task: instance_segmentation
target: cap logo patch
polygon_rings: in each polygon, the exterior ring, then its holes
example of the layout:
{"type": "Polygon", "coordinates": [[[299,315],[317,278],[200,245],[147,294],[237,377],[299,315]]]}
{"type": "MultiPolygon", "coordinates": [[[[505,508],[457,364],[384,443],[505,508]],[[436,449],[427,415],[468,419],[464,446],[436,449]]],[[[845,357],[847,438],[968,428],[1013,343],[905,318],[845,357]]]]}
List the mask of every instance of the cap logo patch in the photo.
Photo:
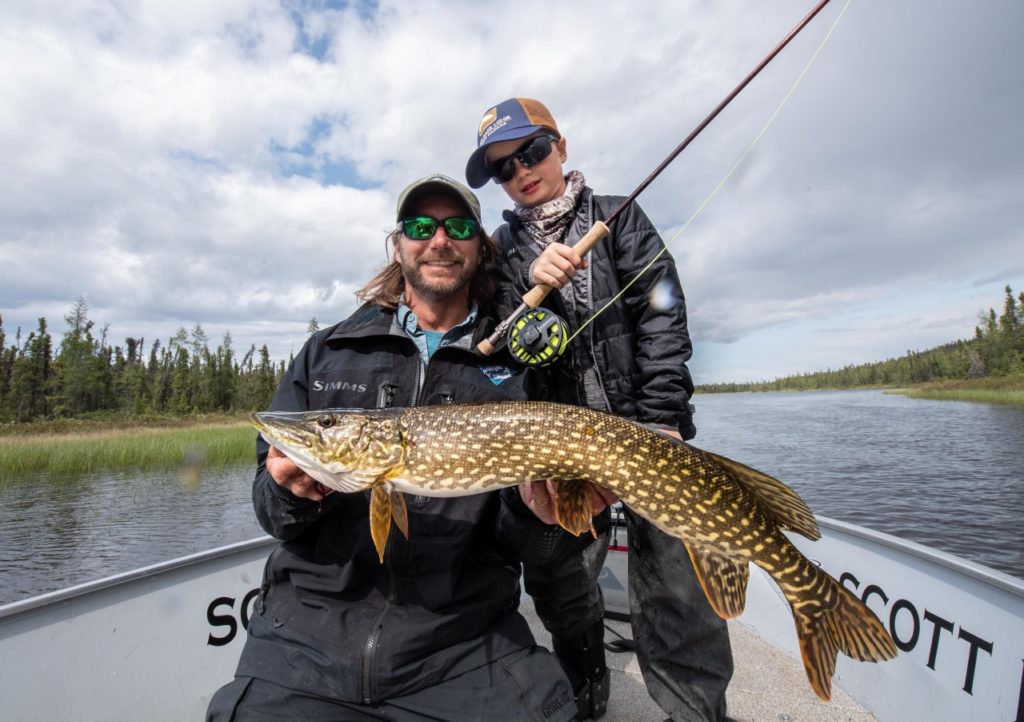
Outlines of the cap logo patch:
{"type": "Polygon", "coordinates": [[[506,115],[501,118],[496,120],[487,127],[481,132],[478,144],[479,145],[483,144],[489,137],[509,123],[512,119],[511,115],[506,115]]]}
{"type": "Polygon", "coordinates": [[[484,129],[486,125],[493,121],[496,117],[496,107],[493,107],[484,113],[478,128],[478,135],[482,134],[484,129]]]}

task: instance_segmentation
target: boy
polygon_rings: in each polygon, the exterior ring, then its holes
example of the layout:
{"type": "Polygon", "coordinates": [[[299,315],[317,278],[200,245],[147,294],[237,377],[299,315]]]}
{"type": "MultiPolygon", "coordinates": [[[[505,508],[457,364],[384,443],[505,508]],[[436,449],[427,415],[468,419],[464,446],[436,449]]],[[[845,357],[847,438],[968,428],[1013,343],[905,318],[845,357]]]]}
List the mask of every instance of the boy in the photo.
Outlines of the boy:
{"type": "MultiPolygon", "coordinates": [[[[544,303],[575,330],[621,290],[663,246],[662,239],[636,203],[624,210],[585,261],[572,247],[596,221],[608,218],[624,198],[594,195],[578,170],[563,172],[567,145],[547,107],[534,99],[509,98],[486,112],[478,128],[478,146],[466,166],[468,184],[477,189],[493,178],[515,204],[493,236],[499,247],[498,270],[509,309],[518,306],[518,296],[540,282],[558,289],[544,303]]],[[[681,286],[672,256],[664,252],[645,275],[578,337],[561,363],[563,400],[642,421],[678,439],[690,439],[696,434],[689,401],[694,389],[686,364],[692,353],[681,286]],[[650,293],[656,286],[662,298],[669,291],[670,302],[651,303],[650,293]]],[[[650,695],[676,721],[725,719],[725,690],[732,673],[732,660],[726,623],[717,617],[705,599],[683,545],[626,508],[630,545],[629,580],[632,624],[639,662],[650,695]]],[[[608,696],[603,650],[603,604],[596,581],[608,543],[590,546],[602,554],[575,556],[556,565],[526,567],[526,586],[553,641],[553,645],[575,688],[583,717],[599,718],[608,696]]]]}

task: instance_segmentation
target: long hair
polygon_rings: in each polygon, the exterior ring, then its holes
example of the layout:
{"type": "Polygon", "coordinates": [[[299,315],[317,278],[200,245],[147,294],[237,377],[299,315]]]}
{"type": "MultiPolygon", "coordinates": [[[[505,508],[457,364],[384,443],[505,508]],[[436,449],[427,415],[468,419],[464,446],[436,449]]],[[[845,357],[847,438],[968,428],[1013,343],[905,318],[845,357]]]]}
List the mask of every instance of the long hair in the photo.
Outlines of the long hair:
{"type": "MultiPolygon", "coordinates": [[[[377,305],[390,310],[396,310],[405,288],[405,281],[400,262],[395,258],[356,292],[356,298],[360,301],[377,305]]],[[[496,285],[491,268],[498,255],[497,247],[494,241],[481,226],[478,232],[481,255],[479,264],[470,282],[470,300],[475,302],[482,308],[488,307],[493,299],[496,289],[496,285]]],[[[402,231],[400,227],[388,234],[386,241],[393,252],[402,235],[402,231]]]]}

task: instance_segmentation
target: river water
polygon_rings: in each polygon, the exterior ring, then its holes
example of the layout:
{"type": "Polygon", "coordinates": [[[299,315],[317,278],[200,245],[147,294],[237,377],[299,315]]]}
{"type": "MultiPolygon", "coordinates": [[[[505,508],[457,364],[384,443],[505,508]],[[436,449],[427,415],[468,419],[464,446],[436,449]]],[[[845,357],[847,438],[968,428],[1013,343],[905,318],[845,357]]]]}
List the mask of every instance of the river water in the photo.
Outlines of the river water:
{"type": "MultiPolygon", "coordinates": [[[[952,553],[1024,579],[1024,409],[980,404],[914,400],[877,391],[706,395],[695,398],[699,446],[772,474],[797,490],[816,514],[866,526],[952,553]]],[[[178,472],[94,474],[65,480],[37,477],[0,485],[0,604],[260,535],[250,503],[251,467],[206,472],[198,482],[183,480],[178,472]]]]}

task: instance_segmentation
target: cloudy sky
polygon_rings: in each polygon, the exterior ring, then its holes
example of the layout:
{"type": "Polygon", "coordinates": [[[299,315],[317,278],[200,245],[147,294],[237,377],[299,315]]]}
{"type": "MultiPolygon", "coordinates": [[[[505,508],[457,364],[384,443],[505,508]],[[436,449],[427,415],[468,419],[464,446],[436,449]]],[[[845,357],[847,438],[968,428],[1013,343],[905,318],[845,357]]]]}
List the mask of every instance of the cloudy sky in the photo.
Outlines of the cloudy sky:
{"type": "MultiPolygon", "coordinates": [[[[395,197],[407,182],[436,171],[461,179],[481,113],[506,96],[538,97],[551,108],[569,142],[569,160],[600,193],[628,194],[814,5],[800,0],[633,0],[628,3],[444,0],[367,3],[231,0],[1,1],[0,49],[0,312],[9,341],[45,316],[59,340],[68,308],[81,295],[113,344],[140,335],[149,343],[200,323],[215,346],[230,331],[237,352],[266,342],[277,359],[299,349],[313,316],[326,326],[355,309],[353,293],[383,262],[395,197]]],[[[740,158],[786,95],[847,2],[835,0],[639,199],[676,257],[684,282],[696,351],[691,367],[698,382],[755,380],[882,359],[970,336],[980,310],[1000,306],[1005,284],[1024,291],[1024,44],[1024,4],[1016,0],[855,0],[773,124],[722,189],[682,233],[677,232],[740,158]]],[[[492,184],[481,191],[487,225],[496,226],[507,198],[492,184]]]]}

